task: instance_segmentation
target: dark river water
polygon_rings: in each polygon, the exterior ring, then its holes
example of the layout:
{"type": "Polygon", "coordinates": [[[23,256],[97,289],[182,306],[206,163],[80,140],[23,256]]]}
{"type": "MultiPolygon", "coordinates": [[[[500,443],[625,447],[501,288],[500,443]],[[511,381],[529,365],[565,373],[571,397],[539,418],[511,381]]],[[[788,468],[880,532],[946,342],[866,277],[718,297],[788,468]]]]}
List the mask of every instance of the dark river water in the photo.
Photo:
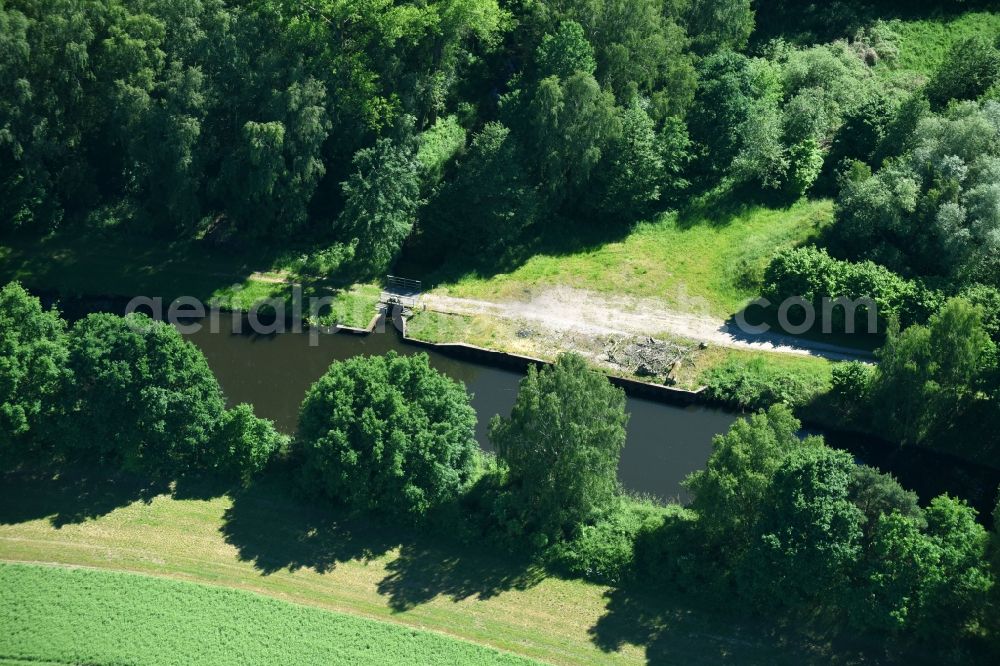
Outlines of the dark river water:
{"type": "MultiPolygon", "coordinates": [[[[273,336],[233,335],[229,315],[220,315],[220,333],[212,333],[206,324],[201,331],[185,336],[202,350],[231,403],[247,402],[253,405],[259,415],[273,420],[281,430],[292,434],[296,427],[298,410],[306,391],[326,370],[333,361],[359,355],[383,354],[390,350],[403,354],[428,353],[432,367],[465,384],[478,415],[477,438],[484,449],[491,449],[486,433],[489,421],[496,414],[508,415],[516,397],[520,373],[459,360],[406,343],[392,328],[366,336],[346,334],[320,335],[317,346],[309,346],[309,335],[289,333],[273,336]]],[[[628,490],[667,498],[686,498],[680,483],[688,473],[704,466],[710,452],[712,435],[726,431],[737,416],[724,410],[701,407],[676,407],[630,397],[627,401],[629,416],[626,445],[620,462],[619,477],[628,490]]]]}
{"type": "MultiPolygon", "coordinates": [[[[201,331],[185,336],[202,350],[231,404],[249,402],[259,415],[273,420],[281,430],[290,434],[295,432],[298,409],[308,387],[326,371],[332,361],[362,354],[383,354],[392,349],[401,354],[428,353],[432,366],[466,385],[478,415],[477,438],[485,450],[491,448],[485,431],[493,414],[509,415],[522,374],[456,358],[404,342],[390,325],[385,332],[368,335],[319,334],[317,346],[310,346],[308,334],[287,333],[273,336],[233,335],[231,315],[221,314],[218,333],[212,333],[206,322],[201,331]]],[[[688,499],[680,483],[690,472],[705,467],[714,434],[725,432],[740,415],[728,410],[698,406],[680,407],[629,396],[627,440],[620,463],[619,476],[626,489],[667,499],[688,499]]],[[[944,492],[966,499],[979,510],[981,520],[988,520],[996,500],[1000,471],[975,465],[945,455],[909,447],[901,448],[873,438],[850,433],[811,431],[825,436],[828,444],[851,452],[856,460],[876,467],[897,477],[904,487],[916,491],[924,503],[944,492]]],[[[60,299],[50,294],[42,299],[47,303],[56,302],[71,322],[92,311],[124,312],[124,299],[60,299]]]]}

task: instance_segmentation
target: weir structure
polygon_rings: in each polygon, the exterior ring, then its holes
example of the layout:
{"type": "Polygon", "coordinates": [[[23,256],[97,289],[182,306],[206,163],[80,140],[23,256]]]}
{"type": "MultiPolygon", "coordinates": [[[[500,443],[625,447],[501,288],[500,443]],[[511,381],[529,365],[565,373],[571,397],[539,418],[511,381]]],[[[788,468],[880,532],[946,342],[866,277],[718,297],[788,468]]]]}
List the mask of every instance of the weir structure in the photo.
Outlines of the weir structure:
{"type": "Polygon", "coordinates": [[[421,281],[397,276],[387,275],[385,286],[381,292],[380,299],[381,304],[388,306],[399,306],[410,309],[415,309],[419,301],[422,291],[422,285],[421,281]]]}

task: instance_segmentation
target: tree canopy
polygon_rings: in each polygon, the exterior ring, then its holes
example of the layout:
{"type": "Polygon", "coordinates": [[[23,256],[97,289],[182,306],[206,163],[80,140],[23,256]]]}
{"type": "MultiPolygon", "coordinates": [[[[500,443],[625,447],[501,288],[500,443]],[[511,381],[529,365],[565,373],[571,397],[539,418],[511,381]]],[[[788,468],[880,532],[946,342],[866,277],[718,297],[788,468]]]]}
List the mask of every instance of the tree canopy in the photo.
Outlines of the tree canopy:
{"type": "Polygon", "coordinates": [[[476,466],[478,446],[474,438],[476,416],[464,387],[430,367],[427,355],[401,356],[392,351],[384,356],[358,357],[336,362],[309,390],[301,407],[295,450],[301,461],[301,485],[307,492],[358,509],[373,510],[417,519],[454,498],[469,483],[476,466]]]}
{"type": "Polygon", "coordinates": [[[562,354],[554,365],[539,370],[531,366],[520,387],[510,418],[495,416],[490,425],[490,439],[508,472],[509,504],[508,528],[517,534],[557,539],[572,533],[612,499],[618,490],[617,471],[621,451],[624,446],[626,418],[624,391],[611,385],[605,377],[588,368],[583,358],[573,354],[562,354]]]}
{"type": "Polygon", "coordinates": [[[60,403],[70,377],[68,366],[68,338],[66,324],[55,310],[45,311],[38,299],[28,294],[20,284],[13,282],[0,289],[0,450],[11,453],[18,453],[12,449],[31,446],[33,439],[44,439],[52,430],[56,419],[61,418],[60,403]]]}

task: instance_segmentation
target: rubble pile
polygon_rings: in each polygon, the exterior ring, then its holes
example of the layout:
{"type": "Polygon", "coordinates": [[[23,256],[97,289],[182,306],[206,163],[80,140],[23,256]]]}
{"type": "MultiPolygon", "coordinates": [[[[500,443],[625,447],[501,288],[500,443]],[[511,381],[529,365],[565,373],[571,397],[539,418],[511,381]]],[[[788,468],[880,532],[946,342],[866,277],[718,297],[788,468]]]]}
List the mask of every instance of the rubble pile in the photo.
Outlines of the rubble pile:
{"type": "Polygon", "coordinates": [[[691,363],[695,350],[695,346],[657,340],[651,337],[644,338],[628,338],[609,341],[605,351],[606,359],[616,366],[639,377],[654,377],[668,379],[673,370],[683,363],[691,363]]]}

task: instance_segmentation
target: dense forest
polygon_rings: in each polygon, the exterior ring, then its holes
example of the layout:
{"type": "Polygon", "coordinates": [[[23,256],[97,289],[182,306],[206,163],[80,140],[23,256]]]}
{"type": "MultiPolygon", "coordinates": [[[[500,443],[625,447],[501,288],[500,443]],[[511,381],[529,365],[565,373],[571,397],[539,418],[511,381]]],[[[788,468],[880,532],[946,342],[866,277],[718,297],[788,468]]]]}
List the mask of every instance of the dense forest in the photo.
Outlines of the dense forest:
{"type": "Polygon", "coordinates": [[[884,81],[872,68],[899,55],[890,23],[868,19],[903,12],[892,2],[785,3],[742,0],[421,1],[355,0],[133,0],[4,1],[0,6],[2,34],[0,125],[0,221],[6,233],[43,234],[66,228],[212,242],[310,244],[321,268],[377,276],[408,246],[440,258],[455,250],[501,254],[529,229],[562,217],[583,225],[627,225],[721,184],[741,189],[740,196],[786,202],[808,193],[838,194],[837,222],[828,244],[841,260],[871,259],[906,277],[934,278],[952,293],[977,283],[996,288],[997,205],[992,199],[998,146],[995,84],[1000,66],[996,45],[979,38],[958,45],[930,81],[884,81]],[[821,34],[801,30],[811,25],[826,26],[821,34]]]}

